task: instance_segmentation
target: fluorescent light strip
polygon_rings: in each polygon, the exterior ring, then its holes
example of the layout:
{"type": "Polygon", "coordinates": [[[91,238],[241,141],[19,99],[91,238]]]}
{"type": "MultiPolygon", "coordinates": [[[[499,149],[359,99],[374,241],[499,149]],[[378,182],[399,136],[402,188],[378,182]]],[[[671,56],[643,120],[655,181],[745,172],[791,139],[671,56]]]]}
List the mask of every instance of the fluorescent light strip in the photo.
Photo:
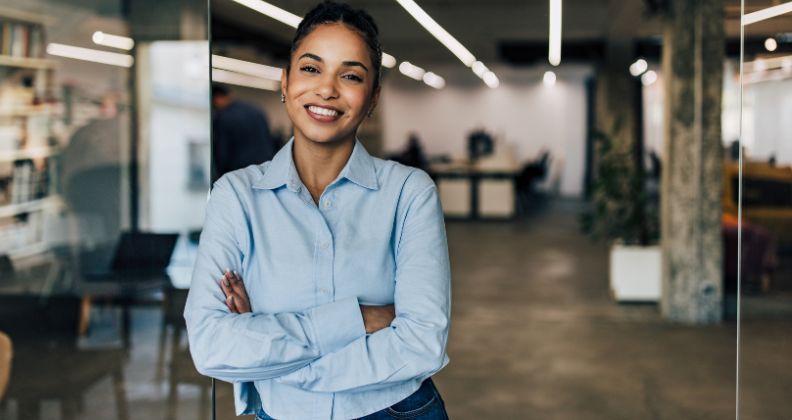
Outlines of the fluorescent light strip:
{"type": "Polygon", "coordinates": [[[394,56],[391,55],[384,52],[382,52],[382,65],[387,68],[392,68],[396,66],[397,61],[394,56]]]}
{"type": "Polygon", "coordinates": [[[280,82],[283,69],[280,68],[222,56],[216,55],[212,55],[212,66],[215,68],[253,76],[280,82]]]}
{"type": "Polygon", "coordinates": [[[99,31],[95,31],[92,37],[92,40],[95,44],[115,48],[126,50],[131,50],[134,46],[134,41],[132,38],[121,36],[109,34],[99,31]]]}
{"type": "MultiPolygon", "coordinates": [[[[283,23],[294,28],[297,28],[302,20],[301,17],[262,0],[232,0],[232,1],[249,8],[283,23]]],[[[384,52],[382,54],[382,65],[388,68],[393,68],[396,64],[396,59],[391,55],[384,52]]]]}
{"type": "Polygon", "coordinates": [[[428,85],[436,89],[442,89],[445,85],[445,81],[442,77],[435,74],[431,72],[426,72],[423,76],[423,81],[428,85]]]}
{"type": "Polygon", "coordinates": [[[458,41],[435,21],[419,6],[412,0],[395,0],[428,31],[462,61],[466,66],[471,67],[476,60],[472,53],[468,50],[458,41]]]}
{"type": "Polygon", "coordinates": [[[548,59],[551,65],[558,66],[561,61],[561,40],[562,18],[562,0],[550,0],[549,34],[549,46],[548,59]]]}
{"type": "Polygon", "coordinates": [[[278,91],[280,87],[278,83],[272,80],[224,70],[220,69],[212,69],[212,81],[240,86],[273,91],[278,91]]]}
{"type": "Polygon", "coordinates": [[[231,0],[239,4],[247,7],[281,22],[294,28],[297,28],[302,19],[301,17],[261,0],[231,0]]]}
{"type": "Polygon", "coordinates": [[[792,1],[779,5],[770,7],[754,12],[746,14],[742,17],[742,25],[745,26],[792,12],[792,1]]]}
{"type": "Polygon", "coordinates": [[[499,80],[495,74],[491,71],[487,71],[482,77],[483,80],[488,87],[493,88],[497,88],[500,84],[499,80]]]}
{"type": "Polygon", "coordinates": [[[489,69],[480,61],[477,61],[473,63],[471,67],[473,71],[478,77],[482,77],[489,69]]]}
{"type": "Polygon", "coordinates": [[[399,66],[399,71],[404,75],[414,79],[418,81],[423,81],[423,77],[426,72],[425,70],[406,61],[403,61],[399,66]]]}
{"type": "Polygon", "coordinates": [[[46,49],[47,53],[51,55],[81,60],[116,66],[129,68],[133,65],[134,59],[131,55],[97,50],[93,49],[79,47],[56,43],[49,43],[46,49]]]}

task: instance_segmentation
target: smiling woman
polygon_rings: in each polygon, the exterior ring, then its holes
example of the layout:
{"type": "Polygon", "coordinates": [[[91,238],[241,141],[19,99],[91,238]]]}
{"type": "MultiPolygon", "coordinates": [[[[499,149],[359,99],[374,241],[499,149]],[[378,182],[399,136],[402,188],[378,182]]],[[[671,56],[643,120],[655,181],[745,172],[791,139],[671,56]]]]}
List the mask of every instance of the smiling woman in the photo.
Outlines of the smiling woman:
{"type": "Polygon", "coordinates": [[[371,157],[356,137],[359,126],[378,103],[381,56],[376,25],[368,14],[338,3],[324,2],[307,14],[298,28],[292,45],[290,62],[282,76],[282,99],[294,128],[293,139],[270,161],[231,172],[219,179],[212,190],[185,314],[193,359],[200,373],[234,383],[237,414],[256,414],[258,418],[378,419],[383,418],[447,419],[444,403],[430,377],[449,363],[446,348],[450,318],[450,272],[443,216],[435,185],[424,171],[371,157]]]}

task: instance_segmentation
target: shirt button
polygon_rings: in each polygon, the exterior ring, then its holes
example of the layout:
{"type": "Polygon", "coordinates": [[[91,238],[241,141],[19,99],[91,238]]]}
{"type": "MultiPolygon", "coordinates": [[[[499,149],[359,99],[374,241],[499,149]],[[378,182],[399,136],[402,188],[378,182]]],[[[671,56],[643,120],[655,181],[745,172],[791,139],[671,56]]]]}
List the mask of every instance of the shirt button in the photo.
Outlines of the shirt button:
{"type": "Polygon", "coordinates": [[[328,292],[329,291],[325,288],[320,288],[319,291],[323,294],[327,294],[328,292]]]}
{"type": "Polygon", "coordinates": [[[322,249],[328,249],[329,245],[329,242],[322,242],[320,245],[322,249]]]}
{"type": "Polygon", "coordinates": [[[330,208],[332,204],[330,200],[325,200],[323,206],[325,209],[329,209],[330,208]]]}

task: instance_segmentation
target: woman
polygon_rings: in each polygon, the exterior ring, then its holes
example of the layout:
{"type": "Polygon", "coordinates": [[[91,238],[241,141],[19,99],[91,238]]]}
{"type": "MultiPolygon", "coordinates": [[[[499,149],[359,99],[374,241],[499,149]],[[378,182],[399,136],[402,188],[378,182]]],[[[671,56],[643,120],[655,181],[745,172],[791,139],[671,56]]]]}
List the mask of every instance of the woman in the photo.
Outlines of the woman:
{"type": "Polygon", "coordinates": [[[307,14],[295,33],[289,64],[282,75],[282,99],[294,127],[293,139],[269,162],[231,172],[215,183],[208,208],[185,314],[193,359],[200,373],[234,383],[237,414],[256,414],[260,419],[447,418],[442,400],[429,378],[448,363],[446,347],[450,313],[450,274],[443,218],[435,185],[423,171],[369,156],[355,136],[359,126],[376,105],[380,89],[381,54],[376,26],[368,13],[326,1],[307,14]]]}

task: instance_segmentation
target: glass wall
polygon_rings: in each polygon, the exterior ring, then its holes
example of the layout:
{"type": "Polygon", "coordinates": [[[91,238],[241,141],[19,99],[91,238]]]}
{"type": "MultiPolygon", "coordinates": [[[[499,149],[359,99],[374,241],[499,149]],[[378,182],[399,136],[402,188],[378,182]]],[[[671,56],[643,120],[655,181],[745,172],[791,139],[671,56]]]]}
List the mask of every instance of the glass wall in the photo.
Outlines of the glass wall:
{"type": "Polygon", "coordinates": [[[730,202],[741,205],[732,207],[732,212],[741,211],[740,306],[740,419],[782,418],[788,416],[791,407],[784,389],[792,384],[792,366],[784,354],[792,350],[792,238],[792,196],[792,124],[789,117],[792,113],[792,3],[786,2],[777,5],[756,1],[746,1],[743,22],[744,34],[742,72],[742,127],[739,148],[735,142],[733,150],[736,159],[741,152],[741,165],[737,162],[730,164],[728,188],[730,202]],[[738,178],[740,168],[743,178],[738,178]]]}
{"type": "Polygon", "coordinates": [[[207,4],[201,1],[96,1],[10,0],[0,5],[0,333],[9,338],[13,351],[10,367],[0,365],[0,419],[87,418],[184,418],[208,412],[209,380],[196,375],[186,350],[181,312],[203,218],[210,174],[209,155],[210,133],[207,4]]]}

